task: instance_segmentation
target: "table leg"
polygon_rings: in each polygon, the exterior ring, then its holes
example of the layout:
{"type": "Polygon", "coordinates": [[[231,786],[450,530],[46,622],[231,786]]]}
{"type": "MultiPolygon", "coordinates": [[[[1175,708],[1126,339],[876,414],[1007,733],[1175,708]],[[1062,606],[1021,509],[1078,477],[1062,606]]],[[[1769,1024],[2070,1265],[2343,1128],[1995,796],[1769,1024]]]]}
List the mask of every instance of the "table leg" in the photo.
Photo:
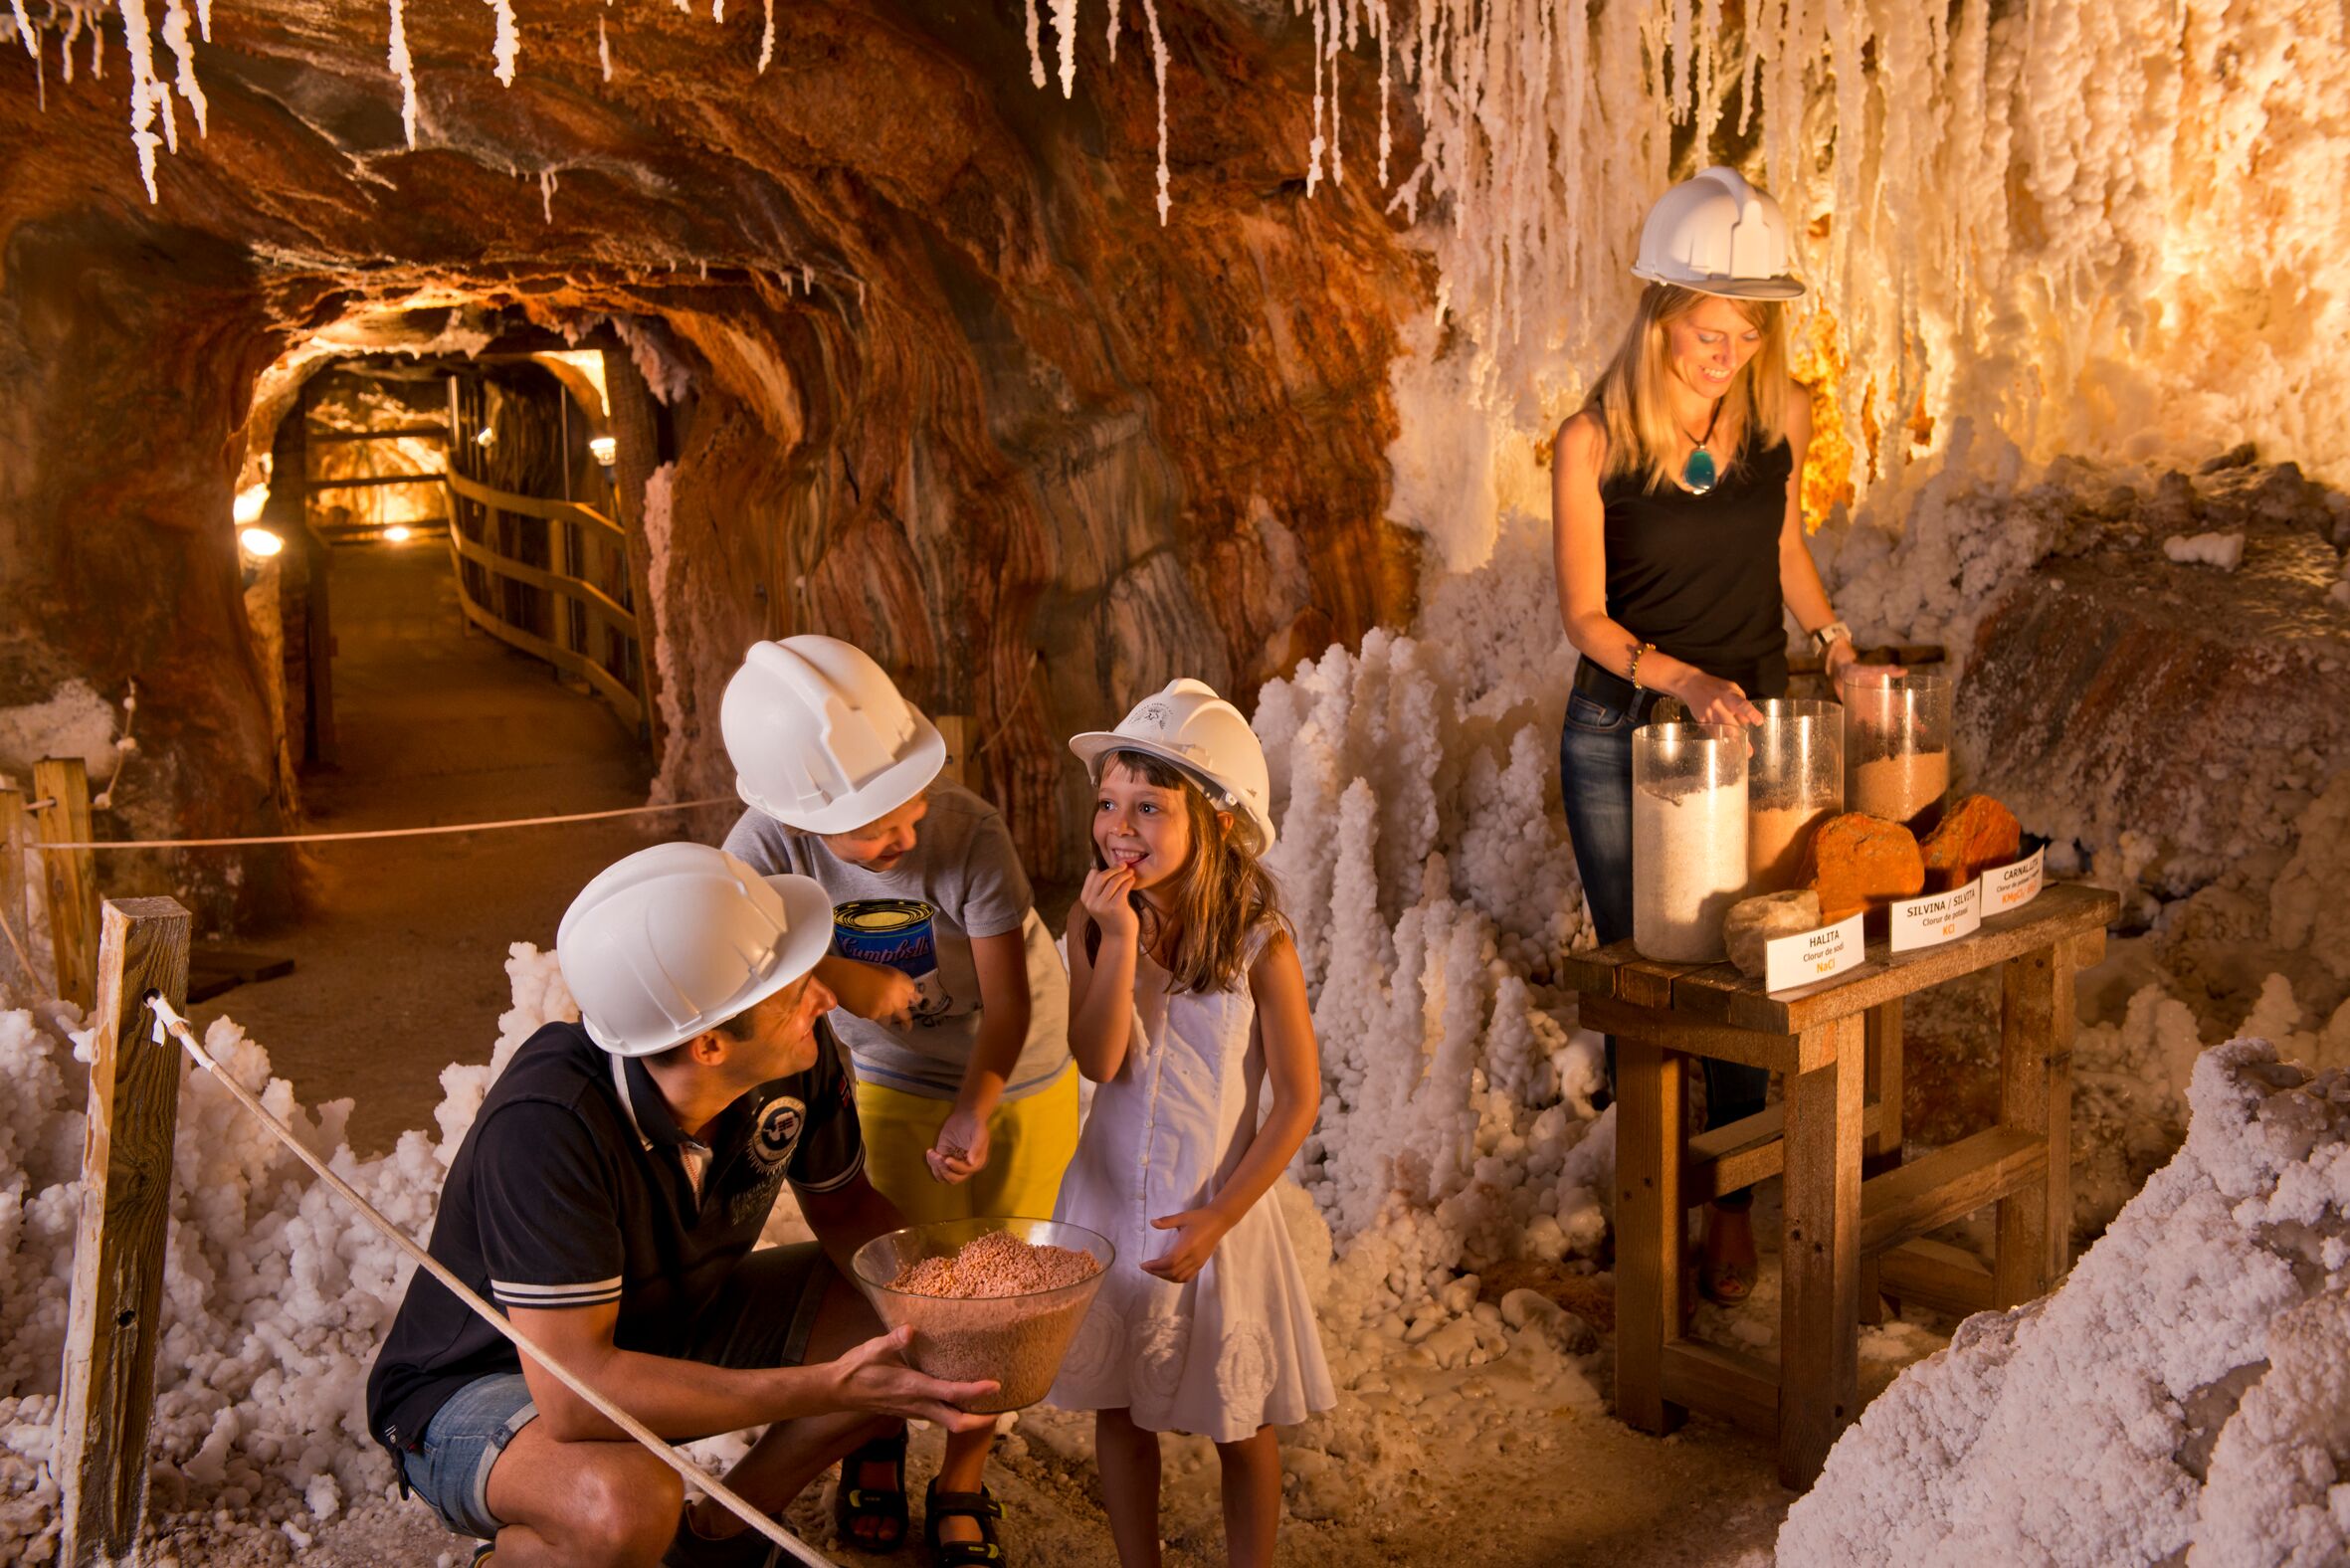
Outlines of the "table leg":
{"type": "MultiPolygon", "coordinates": [[[[1896,998],[1869,1010],[1865,1016],[1866,1058],[1864,1099],[1879,1106],[1879,1131],[1870,1138],[1863,1160],[1863,1178],[1872,1177],[1901,1165],[1904,1134],[1902,1114],[1903,1078],[1902,1000],[1896,998]]],[[[1885,1313],[1876,1258],[1863,1256],[1860,1264],[1860,1312],[1862,1323],[1882,1323],[1885,1313]]]]}
{"type": "Polygon", "coordinates": [[[1993,1303],[2006,1308],[2049,1292],[2068,1265],[2070,1215],[2069,1063],[2076,1018],[2074,987],[2077,952],[2069,939],[2008,961],[2004,966],[2001,1062],[2001,1125],[2045,1137],[2050,1151],[2045,1177],[1998,1202],[1993,1303]]]}
{"type": "Polygon", "coordinates": [[[1684,1412],[1663,1398],[1662,1362],[1665,1343],[1679,1335],[1686,1219],[1680,1195],[1681,1148],[1685,1132],[1685,1057],[1619,1034],[1617,1074],[1617,1179],[1615,1279],[1617,1295],[1617,1401],[1619,1418],[1641,1430],[1662,1434],[1676,1428],[1684,1412]]]}
{"type": "Polygon", "coordinates": [[[1826,1066],[1788,1078],[1786,1091],[1785,1229],[1782,1258],[1782,1351],[1780,1397],[1780,1478],[1786,1486],[1805,1489],[1816,1479],[1839,1433],[1859,1414],[1857,1334],[1865,1038],[1861,1016],[1854,1015],[1820,1027],[1835,1036],[1826,1066]]]}

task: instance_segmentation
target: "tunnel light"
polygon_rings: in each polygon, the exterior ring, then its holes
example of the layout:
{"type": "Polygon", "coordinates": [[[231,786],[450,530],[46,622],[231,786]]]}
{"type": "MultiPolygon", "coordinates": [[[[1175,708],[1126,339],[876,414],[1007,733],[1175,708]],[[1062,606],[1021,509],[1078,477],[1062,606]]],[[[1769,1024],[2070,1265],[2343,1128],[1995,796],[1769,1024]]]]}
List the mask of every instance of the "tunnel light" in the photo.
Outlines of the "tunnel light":
{"type": "Polygon", "coordinates": [[[388,541],[395,544],[405,542],[412,537],[412,530],[405,524],[393,524],[384,529],[383,537],[388,541]]]}
{"type": "Polygon", "coordinates": [[[249,555],[258,559],[267,559],[279,555],[284,548],[284,540],[280,535],[270,529],[258,526],[246,526],[239,532],[240,547],[249,555]]]}
{"type": "Polygon", "coordinates": [[[478,445],[486,448],[494,445],[496,438],[494,429],[489,426],[485,426],[477,433],[476,440],[478,445]]]}
{"type": "Polygon", "coordinates": [[[588,445],[595,461],[600,465],[608,467],[615,463],[617,452],[616,438],[609,436],[599,436],[591,439],[588,445]]]}
{"type": "Polygon", "coordinates": [[[233,502],[234,520],[241,526],[257,522],[265,508],[269,493],[267,485],[258,485],[239,491],[233,502]]]}

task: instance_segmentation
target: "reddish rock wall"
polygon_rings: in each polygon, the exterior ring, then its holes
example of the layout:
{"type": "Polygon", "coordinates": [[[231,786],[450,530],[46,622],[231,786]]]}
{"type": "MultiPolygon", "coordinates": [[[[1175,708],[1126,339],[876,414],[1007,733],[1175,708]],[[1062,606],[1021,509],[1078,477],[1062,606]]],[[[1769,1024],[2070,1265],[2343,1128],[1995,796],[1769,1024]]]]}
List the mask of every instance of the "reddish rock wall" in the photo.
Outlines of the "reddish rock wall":
{"type": "Polygon", "coordinates": [[[1176,209],[1163,229],[1152,208],[1156,102],[1136,17],[1112,67],[1099,28],[1084,28],[1077,98],[1030,87],[1017,6],[779,5],[774,65],[756,75],[757,7],[717,28],[705,16],[565,1],[524,16],[519,79],[504,89],[489,71],[492,15],[486,7],[409,7],[423,111],[418,150],[405,147],[376,13],[219,3],[199,63],[211,132],[159,161],[160,204],[147,205],[126,136],[118,21],[106,80],[61,84],[52,54],[45,112],[21,52],[0,60],[0,598],[32,609],[0,630],[0,705],[38,700],[76,674],[109,694],[139,679],[146,762],[116,832],[271,830],[294,807],[273,788],[266,703],[241,625],[229,501],[258,372],[322,326],[406,300],[468,298],[569,328],[609,315],[655,324],[691,380],[676,403],[669,604],[677,686],[664,773],[683,792],[724,787],[714,700],[747,640],[818,629],[872,646],[929,707],[974,715],[989,780],[1041,874],[1073,865],[1076,777],[1059,744],[1179,672],[1249,692],[1300,653],[1408,614],[1413,556],[1382,513],[1395,327],[1424,288],[1364,184],[1302,196],[1312,63],[1301,26],[1253,23],[1224,5],[1166,6],[1176,209]],[[612,17],[613,81],[600,79],[595,22],[612,17]]]}

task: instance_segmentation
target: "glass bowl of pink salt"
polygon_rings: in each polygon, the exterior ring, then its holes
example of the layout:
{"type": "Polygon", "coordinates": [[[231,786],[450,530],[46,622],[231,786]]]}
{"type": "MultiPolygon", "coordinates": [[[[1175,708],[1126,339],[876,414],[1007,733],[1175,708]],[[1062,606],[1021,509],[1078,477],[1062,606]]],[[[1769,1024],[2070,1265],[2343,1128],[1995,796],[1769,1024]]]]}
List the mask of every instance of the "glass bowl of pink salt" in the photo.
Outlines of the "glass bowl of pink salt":
{"type": "Polygon", "coordinates": [[[964,1407],[976,1413],[1015,1411],[1043,1400],[1116,1253],[1107,1238],[1087,1229],[1052,1221],[1020,1218],[988,1218],[930,1223],[888,1232],[866,1243],[853,1258],[854,1276],[886,1328],[911,1327],[906,1362],[930,1376],[953,1381],[992,1379],[1002,1385],[997,1394],[964,1407]]]}

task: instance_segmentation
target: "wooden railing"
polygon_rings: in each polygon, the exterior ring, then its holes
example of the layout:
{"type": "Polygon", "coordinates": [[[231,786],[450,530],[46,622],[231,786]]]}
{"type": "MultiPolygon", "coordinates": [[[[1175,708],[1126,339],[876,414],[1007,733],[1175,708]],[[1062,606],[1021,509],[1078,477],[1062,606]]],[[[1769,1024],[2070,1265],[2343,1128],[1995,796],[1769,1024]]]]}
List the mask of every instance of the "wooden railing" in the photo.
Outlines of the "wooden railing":
{"type": "Polygon", "coordinates": [[[474,626],[586,682],[632,729],[645,725],[642,637],[633,602],[625,532],[619,524],[586,505],[496,491],[451,471],[445,478],[452,494],[451,548],[464,614],[474,626]]]}

